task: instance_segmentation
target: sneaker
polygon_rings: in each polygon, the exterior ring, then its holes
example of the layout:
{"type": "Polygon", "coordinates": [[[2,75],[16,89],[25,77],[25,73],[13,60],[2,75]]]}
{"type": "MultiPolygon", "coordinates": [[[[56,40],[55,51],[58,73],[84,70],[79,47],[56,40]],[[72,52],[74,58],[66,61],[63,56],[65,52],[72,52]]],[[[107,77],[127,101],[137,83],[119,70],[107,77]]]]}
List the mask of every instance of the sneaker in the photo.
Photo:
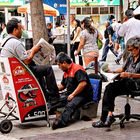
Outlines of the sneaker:
{"type": "Polygon", "coordinates": [[[105,125],[106,127],[110,127],[112,124],[113,123],[117,120],[113,117],[115,116],[108,116],[106,120],[105,125]]]}
{"type": "Polygon", "coordinates": [[[105,123],[103,121],[99,120],[100,121],[94,122],[93,121],[92,126],[96,128],[100,128],[105,127],[105,123]]]}
{"type": "Polygon", "coordinates": [[[119,65],[120,65],[119,60],[115,60],[116,64],[119,65]]]}

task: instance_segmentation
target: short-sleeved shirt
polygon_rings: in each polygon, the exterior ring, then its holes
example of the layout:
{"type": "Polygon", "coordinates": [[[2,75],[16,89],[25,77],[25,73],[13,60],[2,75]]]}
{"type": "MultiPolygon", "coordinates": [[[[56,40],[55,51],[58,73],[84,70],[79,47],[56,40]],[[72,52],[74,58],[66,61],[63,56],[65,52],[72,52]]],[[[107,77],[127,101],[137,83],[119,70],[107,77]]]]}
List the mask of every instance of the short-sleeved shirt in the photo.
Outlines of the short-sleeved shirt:
{"type": "Polygon", "coordinates": [[[83,52],[86,52],[84,53],[92,51],[98,52],[99,50],[98,51],[97,40],[98,32],[96,29],[94,34],[89,33],[87,29],[85,29],[81,31],[81,33],[80,37],[84,38],[85,39],[85,43],[83,48],[83,52]]]}
{"type": "Polygon", "coordinates": [[[1,56],[4,57],[16,57],[20,59],[20,60],[24,60],[28,57],[28,53],[27,55],[26,50],[24,46],[19,39],[12,35],[8,35],[5,39],[2,40],[1,46],[2,46],[4,47],[1,51],[1,56]],[[6,43],[5,42],[8,38],[9,39],[6,43]],[[5,45],[3,46],[4,42],[5,43],[5,45]]]}
{"type": "MultiPolygon", "coordinates": [[[[140,74],[140,55],[139,53],[139,57],[135,63],[133,60],[133,58],[131,54],[130,54],[125,62],[123,66],[124,71],[127,72],[140,74]]],[[[135,88],[138,90],[140,90],[140,79],[138,78],[132,78],[134,79],[130,78],[130,82],[131,81],[133,82],[130,84],[132,89],[134,83],[135,88]]],[[[128,81],[127,82],[128,84],[128,81]]]]}
{"type": "Polygon", "coordinates": [[[104,32],[104,35],[105,39],[108,39],[110,34],[112,37],[114,33],[114,32],[112,27],[110,25],[109,28],[108,26],[104,32]]]}
{"type": "Polygon", "coordinates": [[[138,20],[133,17],[128,20],[129,21],[124,22],[118,31],[118,35],[122,37],[124,37],[125,45],[129,39],[136,36],[136,37],[140,37],[140,28],[139,30],[140,26],[140,20],[138,20]]]}
{"type": "Polygon", "coordinates": [[[86,86],[81,93],[80,93],[76,96],[83,96],[89,99],[90,97],[92,100],[93,95],[92,97],[93,93],[92,87],[91,85],[87,74],[83,67],[74,63],[72,63],[68,71],[66,72],[64,72],[63,78],[61,82],[62,85],[66,88],[67,88],[67,92],[69,96],[77,87],[80,82],[85,81],[87,82],[87,85],[86,86]]]}
{"type": "Polygon", "coordinates": [[[131,53],[125,62],[123,66],[124,71],[127,72],[136,73],[140,73],[140,54],[139,57],[135,63],[132,56],[131,53]]]}

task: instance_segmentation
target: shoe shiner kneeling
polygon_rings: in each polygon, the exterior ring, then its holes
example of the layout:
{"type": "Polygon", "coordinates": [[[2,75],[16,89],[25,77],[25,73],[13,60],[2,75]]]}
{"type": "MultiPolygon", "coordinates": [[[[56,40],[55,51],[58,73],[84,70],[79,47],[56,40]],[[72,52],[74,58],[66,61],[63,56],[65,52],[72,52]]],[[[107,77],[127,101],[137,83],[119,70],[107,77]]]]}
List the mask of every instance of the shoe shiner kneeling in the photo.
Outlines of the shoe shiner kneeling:
{"type": "Polygon", "coordinates": [[[80,65],[78,65],[72,62],[71,58],[66,54],[62,52],[58,54],[56,58],[56,62],[60,69],[64,72],[63,77],[61,82],[58,86],[58,89],[61,90],[67,89],[67,103],[64,110],[60,116],[60,117],[53,121],[52,125],[52,129],[55,129],[67,126],[70,122],[72,118],[72,115],[84,104],[88,102],[92,101],[93,93],[92,87],[89,80],[88,76],[84,68],[80,65]]]}

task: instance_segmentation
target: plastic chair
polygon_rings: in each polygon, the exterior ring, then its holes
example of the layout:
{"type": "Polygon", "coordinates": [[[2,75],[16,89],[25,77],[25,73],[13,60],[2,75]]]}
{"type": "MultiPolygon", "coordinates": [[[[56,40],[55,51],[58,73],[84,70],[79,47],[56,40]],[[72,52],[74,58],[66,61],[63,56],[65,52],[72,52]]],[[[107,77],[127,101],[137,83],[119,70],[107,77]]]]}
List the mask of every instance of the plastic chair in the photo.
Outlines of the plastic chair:
{"type": "Polygon", "coordinates": [[[122,114],[116,115],[115,118],[119,118],[120,120],[120,128],[124,128],[125,127],[124,122],[125,120],[128,121],[132,118],[133,119],[135,119],[140,120],[140,114],[131,114],[131,107],[129,103],[129,97],[130,99],[129,95],[131,95],[131,97],[140,96],[140,90],[136,90],[134,91],[130,91],[130,94],[129,92],[126,98],[126,104],[124,108],[124,113],[122,114]]]}

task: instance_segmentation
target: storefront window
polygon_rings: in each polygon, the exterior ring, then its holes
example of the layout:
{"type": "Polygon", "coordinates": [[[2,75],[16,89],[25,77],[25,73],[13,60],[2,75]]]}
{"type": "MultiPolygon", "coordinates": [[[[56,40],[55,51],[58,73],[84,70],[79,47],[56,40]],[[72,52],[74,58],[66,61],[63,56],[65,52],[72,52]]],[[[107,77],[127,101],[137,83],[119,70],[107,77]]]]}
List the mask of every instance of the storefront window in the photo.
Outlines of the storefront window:
{"type": "Polygon", "coordinates": [[[76,12],[77,14],[81,14],[81,7],[77,7],[77,11],[76,12]]]}
{"type": "Polygon", "coordinates": [[[109,14],[108,7],[101,7],[100,10],[100,14],[109,14]]]}
{"type": "Polygon", "coordinates": [[[115,14],[115,7],[110,7],[110,14],[115,14]]]}
{"type": "Polygon", "coordinates": [[[82,14],[87,15],[87,14],[91,14],[91,7],[83,7],[82,10],[82,14]]]}
{"type": "Polygon", "coordinates": [[[99,14],[99,8],[97,7],[93,7],[92,10],[92,14],[99,14]]]}

